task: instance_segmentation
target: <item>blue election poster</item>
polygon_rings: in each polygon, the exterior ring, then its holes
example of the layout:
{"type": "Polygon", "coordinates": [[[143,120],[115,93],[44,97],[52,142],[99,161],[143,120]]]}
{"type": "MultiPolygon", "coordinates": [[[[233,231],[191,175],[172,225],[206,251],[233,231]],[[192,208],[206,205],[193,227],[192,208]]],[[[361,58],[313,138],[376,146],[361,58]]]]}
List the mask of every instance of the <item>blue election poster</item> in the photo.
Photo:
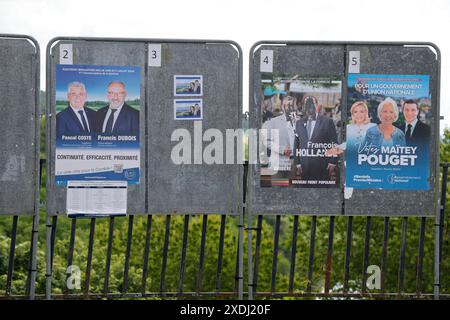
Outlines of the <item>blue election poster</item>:
{"type": "Polygon", "coordinates": [[[374,188],[404,190],[430,190],[430,161],[431,125],[433,116],[429,86],[429,75],[391,75],[369,74],[349,74],[348,79],[347,121],[346,132],[346,187],[350,187],[362,189],[374,188]]]}
{"type": "Polygon", "coordinates": [[[66,185],[69,180],[102,181],[109,180],[126,181],[130,184],[138,184],[140,177],[140,82],[141,76],[140,67],[130,66],[67,65],[56,65],[56,121],[55,176],[57,185],[66,185]]]}

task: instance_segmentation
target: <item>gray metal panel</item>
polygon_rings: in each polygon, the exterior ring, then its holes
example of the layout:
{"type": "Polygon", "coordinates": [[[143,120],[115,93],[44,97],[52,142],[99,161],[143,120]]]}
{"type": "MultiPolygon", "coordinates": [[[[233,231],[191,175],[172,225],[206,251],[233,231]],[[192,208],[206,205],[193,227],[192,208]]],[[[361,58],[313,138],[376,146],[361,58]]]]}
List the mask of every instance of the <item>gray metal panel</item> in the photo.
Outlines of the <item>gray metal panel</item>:
{"type": "MultiPolygon", "coordinates": [[[[431,136],[430,161],[430,173],[432,190],[426,191],[392,190],[366,189],[355,189],[350,199],[345,200],[345,215],[396,215],[400,216],[411,215],[425,216],[436,214],[438,182],[437,172],[439,157],[439,98],[439,63],[437,55],[428,47],[421,46],[411,47],[406,47],[401,44],[393,45],[367,44],[365,45],[347,45],[347,51],[360,51],[361,66],[360,74],[421,74],[430,75],[430,89],[433,111],[433,123],[431,136]]],[[[345,102],[348,97],[343,97],[345,102]]]]}
{"type": "MultiPolygon", "coordinates": [[[[173,100],[180,98],[174,96],[173,82],[175,75],[202,75],[204,92],[203,96],[204,114],[202,122],[203,132],[210,128],[218,129],[223,133],[228,129],[241,128],[241,58],[236,47],[230,43],[164,43],[162,47],[162,67],[149,67],[148,79],[148,213],[205,213],[240,214],[242,203],[242,165],[198,164],[175,165],[170,158],[172,148],[178,143],[171,141],[171,134],[175,129],[185,128],[193,135],[194,121],[184,120],[174,120],[173,109],[173,100]]],[[[209,143],[202,143],[204,148],[209,143]]]]}
{"type": "MultiPolygon", "coordinates": [[[[146,60],[145,51],[145,44],[136,42],[104,41],[67,40],[54,43],[48,63],[50,71],[47,75],[47,83],[48,89],[51,99],[49,112],[55,116],[55,70],[56,66],[59,62],[59,43],[73,43],[73,64],[94,65],[131,66],[137,66],[141,67],[141,110],[145,110],[145,66],[146,60]]],[[[57,187],[55,184],[54,163],[55,165],[55,125],[56,117],[52,115],[48,133],[47,142],[50,147],[49,160],[50,175],[48,181],[48,206],[50,214],[66,214],[66,191],[65,187],[57,187]]],[[[140,183],[137,185],[130,185],[128,188],[128,214],[141,213],[145,213],[145,188],[146,184],[145,177],[145,142],[141,140],[141,172],[140,183]]],[[[145,125],[140,125],[140,137],[145,137],[145,125]]],[[[145,124],[145,112],[140,112],[140,123],[145,124]]]]}
{"type": "MultiPolygon", "coordinates": [[[[344,46],[336,44],[311,44],[307,45],[291,45],[285,46],[263,45],[251,52],[250,74],[251,78],[250,89],[250,127],[261,129],[260,95],[259,94],[261,82],[260,63],[260,50],[273,50],[273,75],[294,75],[298,74],[310,76],[339,76],[344,80],[344,46]]],[[[277,214],[290,213],[294,214],[335,215],[341,213],[343,198],[341,188],[314,188],[260,187],[260,170],[258,165],[249,165],[249,201],[252,214],[277,214]]],[[[343,177],[341,174],[341,185],[343,177]]]]}
{"type": "Polygon", "coordinates": [[[39,143],[38,139],[39,125],[39,111],[36,96],[38,90],[39,56],[39,49],[32,39],[21,36],[14,38],[5,38],[0,34],[0,95],[1,99],[0,136],[3,137],[0,147],[0,214],[29,215],[34,215],[38,191],[39,143]]]}

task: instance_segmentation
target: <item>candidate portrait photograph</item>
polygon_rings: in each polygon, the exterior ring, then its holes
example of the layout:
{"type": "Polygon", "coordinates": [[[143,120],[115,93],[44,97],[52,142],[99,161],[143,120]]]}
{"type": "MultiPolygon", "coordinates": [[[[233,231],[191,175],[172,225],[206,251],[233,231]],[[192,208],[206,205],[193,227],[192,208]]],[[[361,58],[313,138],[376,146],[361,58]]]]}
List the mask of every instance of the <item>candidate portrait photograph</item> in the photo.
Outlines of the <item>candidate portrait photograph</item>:
{"type": "Polygon", "coordinates": [[[127,92],[125,83],[120,81],[114,81],[108,84],[106,93],[109,104],[103,107],[97,111],[95,119],[96,127],[97,132],[106,134],[125,135],[139,135],[139,111],[133,108],[125,102],[127,96],[127,92]]]}
{"type": "Polygon", "coordinates": [[[94,129],[95,111],[94,111],[86,106],[87,94],[85,85],[81,82],[74,81],[68,84],[67,93],[67,105],[64,110],[63,110],[56,115],[56,131],[57,137],[61,137],[63,135],[77,135],[90,134],[94,129]]]}

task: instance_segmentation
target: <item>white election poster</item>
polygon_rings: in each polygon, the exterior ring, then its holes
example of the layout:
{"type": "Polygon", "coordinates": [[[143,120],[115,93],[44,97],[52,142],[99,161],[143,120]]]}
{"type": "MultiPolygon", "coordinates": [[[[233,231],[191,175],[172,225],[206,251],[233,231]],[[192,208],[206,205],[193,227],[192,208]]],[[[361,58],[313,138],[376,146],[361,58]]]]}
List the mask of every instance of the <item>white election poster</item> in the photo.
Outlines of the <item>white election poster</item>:
{"type": "Polygon", "coordinates": [[[67,214],[72,217],[85,216],[93,216],[97,217],[101,216],[122,215],[126,215],[127,203],[127,181],[68,181],[67,186],[67,214]]]}
{"type": "Polygon", "coordinates": [[[141,68],[132,66],[56,65],[56,102],[55,109],[56,113],[55,170],[55,181],[58,186],[65,186],[68,181],[76,180],[93,181],[102,181],[106,180],[115,181],[121,180],[126,181],[130,184],[138,184],[140,180],[140,113],[141,101],[140,94],[141,68]]]}

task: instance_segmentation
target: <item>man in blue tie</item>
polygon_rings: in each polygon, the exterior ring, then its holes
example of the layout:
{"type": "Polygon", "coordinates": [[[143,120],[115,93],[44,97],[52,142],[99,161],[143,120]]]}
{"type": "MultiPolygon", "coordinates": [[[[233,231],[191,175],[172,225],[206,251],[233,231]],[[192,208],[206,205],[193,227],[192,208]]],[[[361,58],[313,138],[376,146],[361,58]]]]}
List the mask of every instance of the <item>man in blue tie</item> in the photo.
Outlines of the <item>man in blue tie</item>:
{"type": "Polygon", "coordinates": [[[398,127],[404,132],[407,146],[419,146],[423,147],[429,144],[431,140],[430,141],[431,130],[429,126],[418,119],[419,112],[420,110],[417,101],[409,99],[404,102],[402,111],[405,119],[404,123],[398,127]]]}
{"type": "Polygon", "coordinates": [[[84,106],[87,99],[87,92],[84,84],[80,82],[71,82],[68,86],[67,98],[68,100],[68,106],[56,115],[56,134],[58,139],[63,135],[87,135],[94,131],[94,125],[95,111],[94,111],[84,106]]]}
{"type": "Polygon", "coordinates": [[[96,123],[96,131],[106,134],[127,135],[132,135],[139,136],[139,111],[128,105],[125,101],[127,94],[126,88],[124,83],[119,81],[112,81],[107,88],[107,97],[110,103],[97,111],[95,123],[96,123]]]}

